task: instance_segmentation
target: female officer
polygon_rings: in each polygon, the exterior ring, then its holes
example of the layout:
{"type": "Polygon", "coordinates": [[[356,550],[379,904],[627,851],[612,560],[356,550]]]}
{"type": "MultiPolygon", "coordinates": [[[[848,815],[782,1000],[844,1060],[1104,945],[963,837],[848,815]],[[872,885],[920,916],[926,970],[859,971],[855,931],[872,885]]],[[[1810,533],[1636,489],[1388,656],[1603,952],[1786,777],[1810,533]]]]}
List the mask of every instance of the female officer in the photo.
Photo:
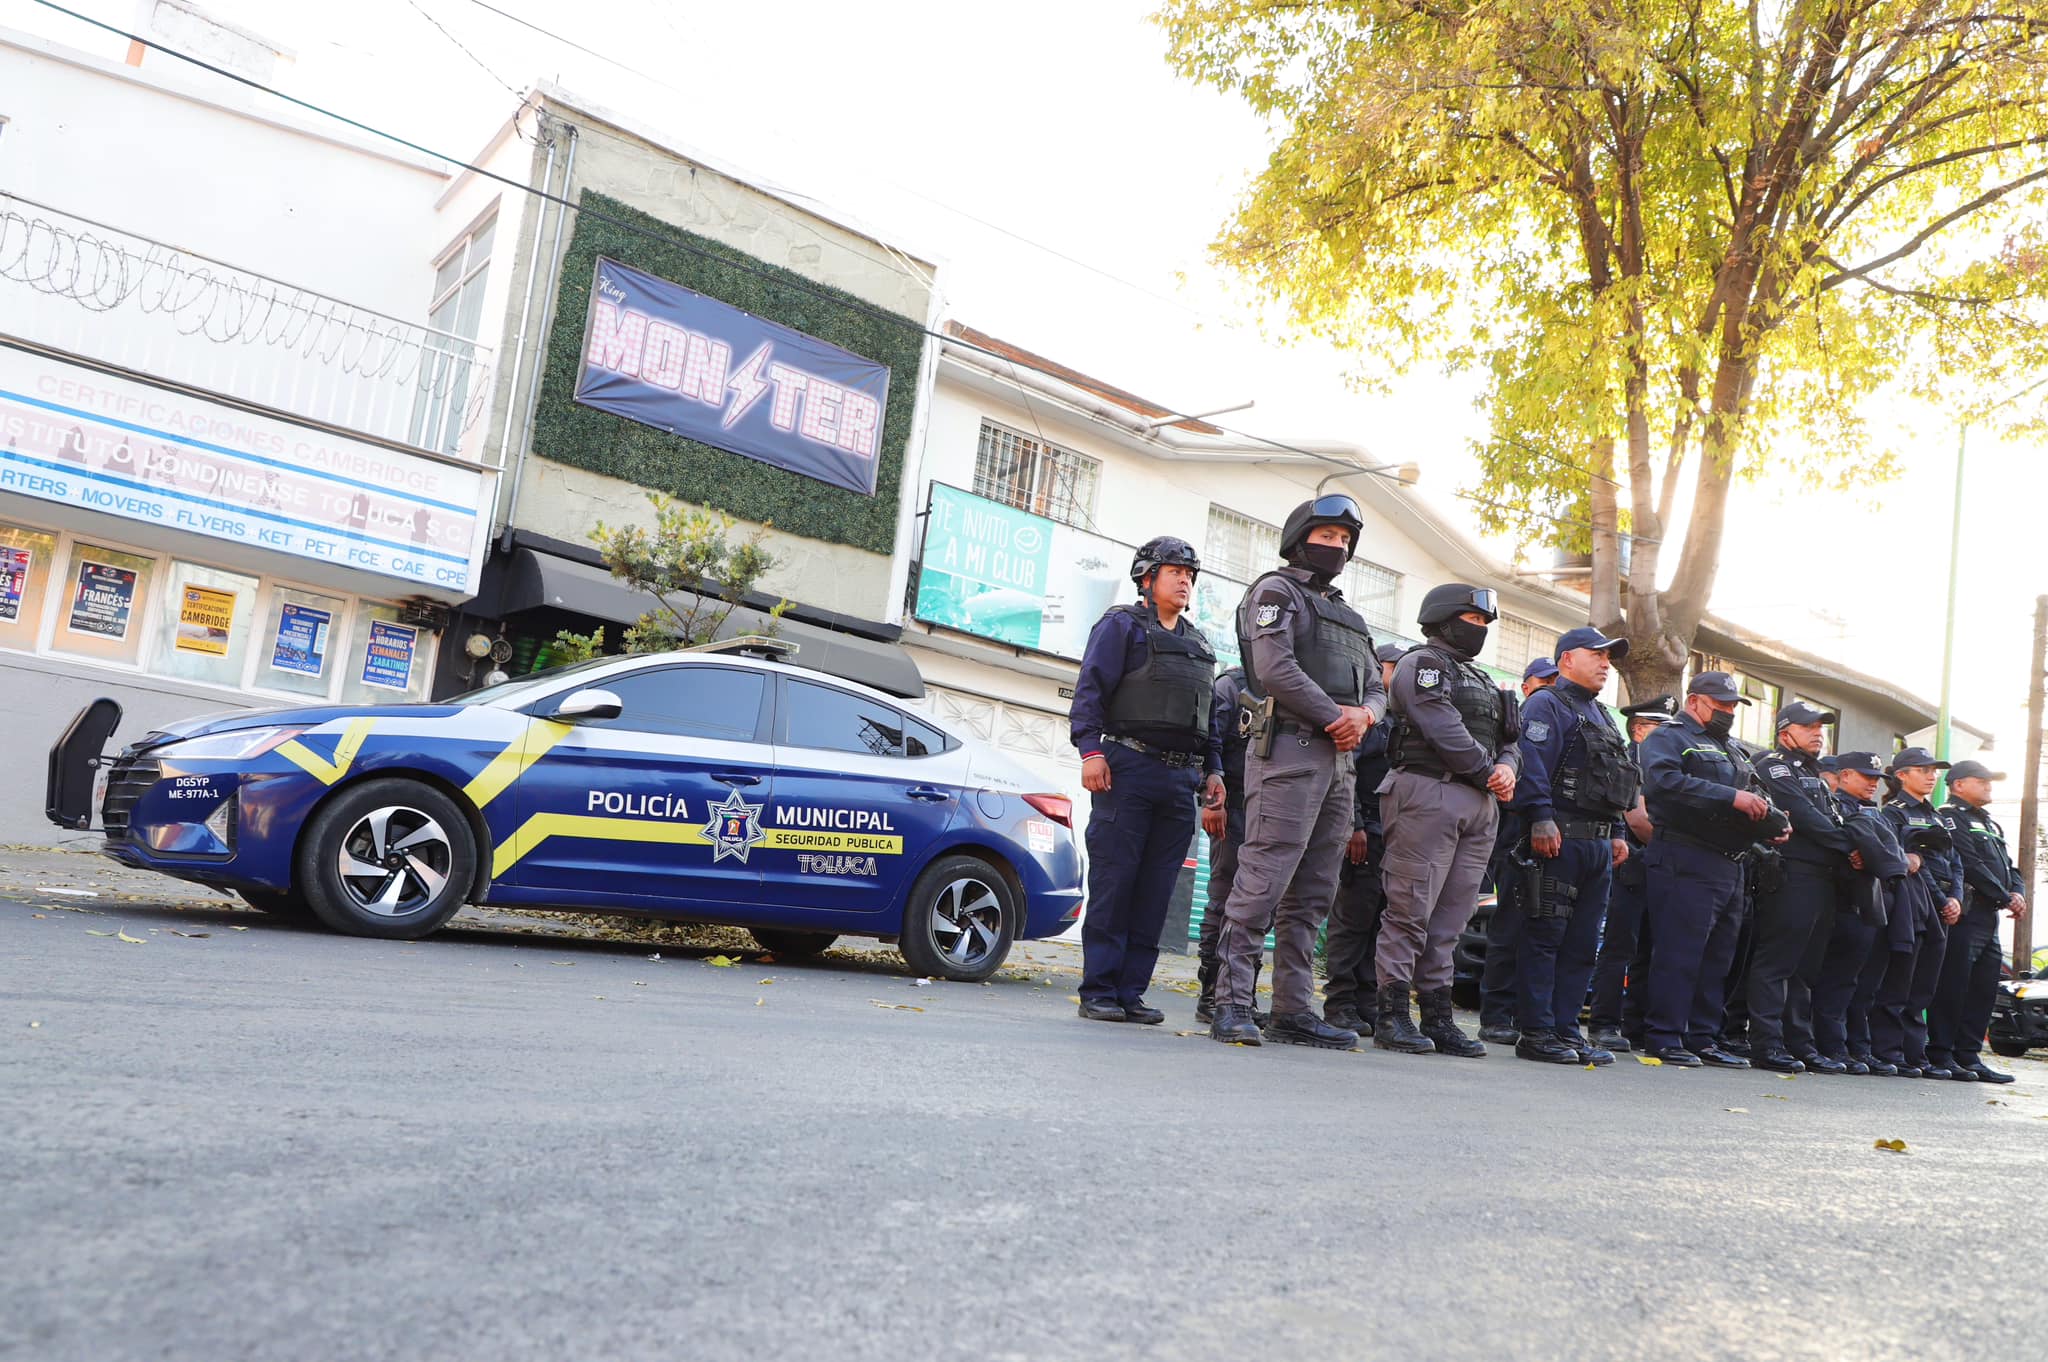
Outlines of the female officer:
{"type": "Polygon", "coordinates": [[[1937,991],[1948,926],[1960,919],[1963,878],[1950,833],[1929,799],[1937,780],[1937,771],[1949,767],[1922,747],[1909,747],[1896,754],[1887,773],[1890,790],[1882,810],[1908,857],[1909,870],[1889,904],[1890,958],[1870,1013],[1871,1050],[1878,1060],[1896,1066],[1900,1076],[1951,1078],[1951,1071],[1928,1060],[1926,1010],[1937,991]]]}

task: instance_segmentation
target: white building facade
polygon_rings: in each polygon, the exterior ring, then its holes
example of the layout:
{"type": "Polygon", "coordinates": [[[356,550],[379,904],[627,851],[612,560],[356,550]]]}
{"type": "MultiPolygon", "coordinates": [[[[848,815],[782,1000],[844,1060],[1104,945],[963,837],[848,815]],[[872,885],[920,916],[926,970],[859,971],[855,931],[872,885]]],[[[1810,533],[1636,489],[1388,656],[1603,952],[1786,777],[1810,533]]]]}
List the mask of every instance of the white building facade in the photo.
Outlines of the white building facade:
{"type": "MultiPolygon", "coordinates": [[[[495,359],[474,328],[490,301],[495,206],[459,205],[464,221],[451,224],[444,169],[276,113],[156,52],[127,66],[0,30],[0,693],[7,697],[4,760],[34,771],[70,713],[94,695],[112,695],[127,712],[117,742],[177,717],[237,706],[404,701],[428,696],[447,607],[474,594],[482,570],[499,475],[483,441],[495,359]]],[[[0,818],[13,836],[45,831],[32,780],[0,791],[0,818]]],[[[261,43],[234,33],[226,50],[260,61],[261,43]]]]}

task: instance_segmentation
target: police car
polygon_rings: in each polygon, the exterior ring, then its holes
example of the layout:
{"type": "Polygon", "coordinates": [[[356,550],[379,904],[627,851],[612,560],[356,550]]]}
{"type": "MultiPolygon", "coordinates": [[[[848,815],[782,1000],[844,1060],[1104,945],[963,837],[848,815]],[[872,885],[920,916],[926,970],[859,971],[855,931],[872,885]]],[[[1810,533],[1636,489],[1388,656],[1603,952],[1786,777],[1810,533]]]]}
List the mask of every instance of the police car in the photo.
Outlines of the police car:
{"type": "Polygon", "coordinates": [[[467,903],[612,912],[742,926],[779,955],[815,954],[843,934],[893,940],[916,973],[970,982],[991,976],[1017,939],[1059,935],[1082,911],[1082,862],[1071,828],[1072,802],[1014,761],[901,706],[882,693],[794,665],[764,639],[746,646],[594,660],[509,681],[440,703],[245,711],[172,724],[103,759],[120,707],[102,698],[81,712],[51,752],[47,812],[61,827],[86,828],[97,802],[108,854],[126,864],[233,891],[259,909],[363,936],[413,939],[432,933],[467,903]]]}

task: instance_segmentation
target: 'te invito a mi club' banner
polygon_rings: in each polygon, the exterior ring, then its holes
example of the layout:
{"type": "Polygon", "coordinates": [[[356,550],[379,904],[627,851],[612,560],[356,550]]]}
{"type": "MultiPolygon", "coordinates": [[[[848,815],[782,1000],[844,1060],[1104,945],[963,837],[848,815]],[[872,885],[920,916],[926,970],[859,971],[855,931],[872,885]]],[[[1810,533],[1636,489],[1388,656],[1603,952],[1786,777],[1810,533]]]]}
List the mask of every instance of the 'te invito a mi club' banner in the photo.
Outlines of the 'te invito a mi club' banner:
{"type": "Polygon", "coordinates": [[[574,400],[580,404],[865,495],[873,495],[890,374],[887,366],[602,256],[598,258],[574,400]]]}

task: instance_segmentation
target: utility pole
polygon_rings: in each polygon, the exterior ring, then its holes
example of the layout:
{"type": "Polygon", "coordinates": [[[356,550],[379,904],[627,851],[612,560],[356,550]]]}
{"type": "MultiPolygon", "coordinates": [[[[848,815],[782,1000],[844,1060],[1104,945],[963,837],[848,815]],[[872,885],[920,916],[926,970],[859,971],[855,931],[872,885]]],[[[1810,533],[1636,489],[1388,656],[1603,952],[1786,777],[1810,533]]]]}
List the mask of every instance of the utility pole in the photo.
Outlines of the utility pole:
{"type": "Polygon", "coordinates": [[[2019,867],[2030,910],[2014,924],[2012,965],[2016,976],[2031,970],[2034,907],[2042,898],[2037,889],[2044,713],[2044,683],[2048,683],[2048,595],[2037,597],[2030,664],[2027,744],[2022,776],[2019,867]]]}

